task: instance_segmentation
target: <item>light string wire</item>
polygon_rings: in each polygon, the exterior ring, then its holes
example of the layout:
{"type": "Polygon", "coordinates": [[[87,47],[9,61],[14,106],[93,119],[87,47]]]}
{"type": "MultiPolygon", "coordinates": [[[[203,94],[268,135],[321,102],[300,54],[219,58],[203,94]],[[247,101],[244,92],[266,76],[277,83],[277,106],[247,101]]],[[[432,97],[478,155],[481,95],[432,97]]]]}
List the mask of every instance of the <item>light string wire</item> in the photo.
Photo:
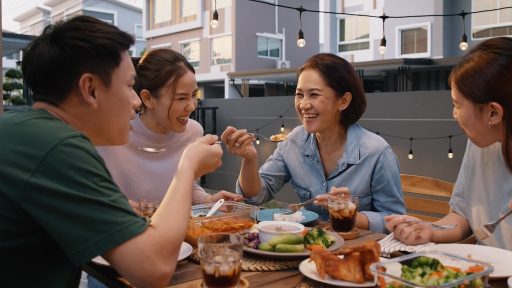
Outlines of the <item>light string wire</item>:
{"type": "Polygon", "coordinates": [[[390,16],[384,13],[381,15],[375,15],[355,13],[338,12],[317,10],[309,9],[305,8],[301,5],[300,7],[296,7],[268,2],[261,0],[250,0],[248,1],[282,8],[296,10],[299,14],[300,26],[297,44],[301,48],[305,46],[306,41],[302,29],[302,13],[307,12],[329,14],[375,18],[379,18],[382,20],[383,36],[381,39],[381,43],[379,47],[379,53],[384,55],[386,47],[386,39],[384,31],[384,26],[386,19],[416,18],[425,17],[447,17],[458,16],[462,18],[464,31],[459,47],[463,51],[468,48],[465,24],[464,20],[466,15],[497,11],[512,8],[511,6],[467,12],[463,10],[459,13],[439,14],[428,14],[412,15],[390,16]]]}
{"type": "Polygon", "coordinates": [[[311,12],[316,13],[331,14],[353,16],[357,16],[383,19],[383,20],[391,18],[399,19],[400,18],[408,18],[431,17],[443,17],[460,16],[479,13],[489,12],[501,10],[508,9],[512,8],[512,6],[508,6],[497,8],[466,12],[463,9],[461,13],[439,14],[432,14],[410,15],[393,16],[387,15],[374,15],[353,13],[326,11],[309,9],[301,7],[296,7],[285,5],[272,3],[261,0],[247,0],[251,2],[255,2],[272,6],[295,10],[301,14],[304,12],[311,12]]]}

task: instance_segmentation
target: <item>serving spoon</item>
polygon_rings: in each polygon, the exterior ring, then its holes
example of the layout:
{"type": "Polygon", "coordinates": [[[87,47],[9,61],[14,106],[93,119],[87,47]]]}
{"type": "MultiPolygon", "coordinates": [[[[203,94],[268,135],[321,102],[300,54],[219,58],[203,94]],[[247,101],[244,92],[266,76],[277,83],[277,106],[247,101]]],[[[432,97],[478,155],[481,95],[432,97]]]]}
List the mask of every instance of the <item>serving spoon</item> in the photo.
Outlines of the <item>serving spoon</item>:
{"type": "Polygon", "coordinates": [[[223,199],[219,199],[212,207],[208,212],[205,217],[207,217],[211,216],[224,204],[225,200],[223,199]]]}

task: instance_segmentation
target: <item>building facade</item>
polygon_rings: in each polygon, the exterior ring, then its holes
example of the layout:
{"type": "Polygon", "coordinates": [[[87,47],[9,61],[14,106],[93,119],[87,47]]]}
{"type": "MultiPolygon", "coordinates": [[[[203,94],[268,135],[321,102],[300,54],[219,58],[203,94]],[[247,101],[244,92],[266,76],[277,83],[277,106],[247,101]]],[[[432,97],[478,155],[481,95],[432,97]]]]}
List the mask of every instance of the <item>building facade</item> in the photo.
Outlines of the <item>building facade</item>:
{"type": "MultiPolygon", "coordinates": [[[[270,94],[279,95],[283,92],[283,83],[259,82],[255,80],[250,83],[228,78],[228,73],[251,70],[299,67],[311,55],[319,51],[318,26],[318,14],[314,13],[303,17],[302,29],[307,38],[307,45],[299,50],[296,44],[300,25],[298,12],[249,1],[220,0],[146,0],[144,10],[145,37],[147,42],[147,49],[170,48],[183,54],[195,68],[202,98],[234,98],[250,96],[266,96],[270,94]],[[209,25],[215,10],[218,14],[218,25],[215,29],[209,25]]],[[[302,5],[307,9],[318,10],[318,1],[304,1],[280,0],[278,4],[289,5],[302,5]]]]}

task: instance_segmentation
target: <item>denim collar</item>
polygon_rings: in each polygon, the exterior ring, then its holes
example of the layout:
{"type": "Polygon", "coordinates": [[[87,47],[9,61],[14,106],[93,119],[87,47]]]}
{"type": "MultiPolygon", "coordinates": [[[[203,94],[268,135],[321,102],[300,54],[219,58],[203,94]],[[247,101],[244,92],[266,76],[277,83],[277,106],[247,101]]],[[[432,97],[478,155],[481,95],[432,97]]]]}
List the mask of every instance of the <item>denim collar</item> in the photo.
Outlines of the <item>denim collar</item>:
{"type": "MultiPolygon", "coordinates": [[[[349,127],[347,133],[347,138],[345,148],[345,150],[341,159],[341,163],[344,162],[348,164],[357,164],[361,158],[360,151],[360,136],[362,128],[358,124],[354,124],[349,127]]],[[[298,144],[304,156],[312,158],[315,157],[319,157],[319,152],[316,140],[314,133],[308,133],[304,130],[303,126],[300,126],[301,129],[294,134],[289,140],[298,144]]]]}

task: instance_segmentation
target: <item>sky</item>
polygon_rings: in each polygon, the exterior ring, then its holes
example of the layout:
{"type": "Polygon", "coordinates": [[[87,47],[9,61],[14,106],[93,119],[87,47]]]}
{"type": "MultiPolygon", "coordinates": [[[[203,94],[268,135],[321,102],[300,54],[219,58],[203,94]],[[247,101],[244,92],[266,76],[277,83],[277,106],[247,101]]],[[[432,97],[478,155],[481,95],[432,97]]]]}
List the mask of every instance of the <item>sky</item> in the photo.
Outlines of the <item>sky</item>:
{"type": "MultiPolygon", "coordinates": [[[[2,29],[14,32],[18,32],[19,27],[19,23],[14,21],[13,18],[31,8],[41,4],[45,2],[45,0],[0,0],[2,7],[2,29]]],[[[137,6],[142,7],[142,0],[119,0],[119,1],[131,3],[137,6]]]]}

